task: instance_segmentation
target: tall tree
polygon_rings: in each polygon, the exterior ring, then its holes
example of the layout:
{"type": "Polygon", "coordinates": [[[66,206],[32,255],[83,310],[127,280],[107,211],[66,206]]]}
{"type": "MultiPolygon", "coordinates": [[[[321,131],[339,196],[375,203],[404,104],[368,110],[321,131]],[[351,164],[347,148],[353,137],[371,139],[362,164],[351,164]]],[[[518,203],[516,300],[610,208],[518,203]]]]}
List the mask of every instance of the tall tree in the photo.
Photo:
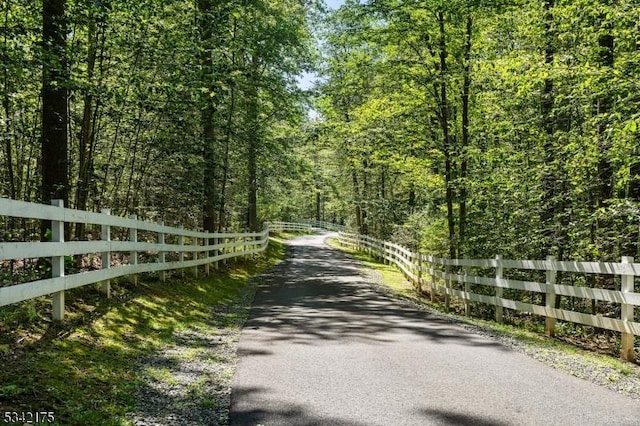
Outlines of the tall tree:
{"type": "Polygon", "coordinates": [[[62,199],[67,206],[69,197],[67,131],[68,119],[67,110],[69,75],[66,48],[67,26],[67,19],[65,13],[66,0],[44,0],[42,12],[43,22],[43,54],[42,105],[41,158],[42,176],[42,199],[45,203],[53,199],[62,199]]]}

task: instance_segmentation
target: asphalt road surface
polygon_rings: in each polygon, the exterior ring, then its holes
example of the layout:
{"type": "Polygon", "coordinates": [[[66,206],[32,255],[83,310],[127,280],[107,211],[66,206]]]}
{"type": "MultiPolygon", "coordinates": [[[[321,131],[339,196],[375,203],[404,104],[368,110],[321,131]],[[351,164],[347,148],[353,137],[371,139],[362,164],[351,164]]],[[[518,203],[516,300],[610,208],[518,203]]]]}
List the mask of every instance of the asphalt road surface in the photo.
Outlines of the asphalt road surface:
{"type": "Polygon", "coordinates": [[[355,261],[323,244],[324,236],[299,237],[290,243],[288,259],[261,278],[253,309],[240,338],[238,367],[233,382],[230,421],[232,425],[539,425],[640,425],[640,402],[553,369],[490,340],[380,294],[365,282],[355,261]]]}

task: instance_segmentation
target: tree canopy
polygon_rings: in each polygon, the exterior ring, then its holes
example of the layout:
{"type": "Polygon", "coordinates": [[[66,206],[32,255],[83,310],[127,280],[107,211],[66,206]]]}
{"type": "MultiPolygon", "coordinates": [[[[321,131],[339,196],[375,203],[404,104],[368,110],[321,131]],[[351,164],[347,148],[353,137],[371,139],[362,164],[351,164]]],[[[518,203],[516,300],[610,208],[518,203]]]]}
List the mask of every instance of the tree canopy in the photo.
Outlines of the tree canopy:
{"type": "MultiPolygon", "coordinates": [[[[358,230],[443,256],[543,258],[548,254],[561,258],[610,260],[637,254],[640,223],[640,145],[638,125],[640,46],[637,18],[640,8],[635,2],[535,0],[453,1],[349,0],[335,11],[320,2],[278,0],[141,2],[66,0],[6,0],[1,7],[2,32],[0,64],[2,197],[41,202],[63,197],[71,207],[97,211],[107,206],[117,215],[137,213],[140,217],[207,229],[259,228],[264,220],[312,218],[342,222],[358,230]],[[315,72],[318,81],[314,88],[304,92],[296,82],[304,72],[315,72]]],[[[15,238],[29,238],[30,229],[6,231],[15,238]]],[[[72,237],[85,240],[87,231],[79,224],[72,237]]]]}

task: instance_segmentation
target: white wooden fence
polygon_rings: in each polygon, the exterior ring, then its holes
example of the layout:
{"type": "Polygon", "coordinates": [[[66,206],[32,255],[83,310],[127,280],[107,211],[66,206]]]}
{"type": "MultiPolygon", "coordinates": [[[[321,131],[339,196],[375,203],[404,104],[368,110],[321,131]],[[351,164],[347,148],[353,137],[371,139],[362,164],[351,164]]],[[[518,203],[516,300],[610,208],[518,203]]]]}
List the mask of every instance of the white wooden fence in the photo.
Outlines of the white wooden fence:
{"type": "Polygon", "coordinates": [[[398,267],[406,277],[421,289],[427,287],[433,299],[435,293],[444,295],[447,308],[452,296],[463,300],[465,312],[469,316],[472,301],[495,306],[496,321],[502,321],[503,308],[544,316],[546,333],[553,336],[556,319],[621,332],[621,358],[634,361],[634,336],[640,336],[640,323],[635,322],[635,310],[640,304],[640,293],[635,292],[634,281],[640,274],[640,264],[634,262],[632,257],[623,257],[620,263],[596,262],[557,261],[551,256],[544,260],[507,260],[497,256],[493,259],[455,259],[441,258],[415,253],[403,246],[364,235],[340,232],[339,239],[341,243],[369,253],[398,267]],[[568,296],[607,302],[620,305],[620,318],[614,318],[588,314],[556,307],[556,295],[568,296]],[[557,273],[561,272],[620,276],[620,290],[613,290],[556,284],[557,273]],[[512,300],[504,296],[504,289],[522,290],[545,294],[546,306],[512,300]],[[545,271],[545,282],[524,281],[504,278],[505,269],[545,271]],[[489,274],[471,275],[472,268],[482,271],[493,271],[489,274]],[[477,289],[482,289],[484,294],[472,292],[472,285],[477,289]]]}
{"type": "Polygon", "coordinates": [[[328,222],[311,220],[301,220],[296,222],[269,222],[268,224],[270,229],[277,231],[296,231],[305,232],[319,230],[340,231],[344,231],[344,226],[328,222]]]}
{"type": "MultiPolygon", "coordinates": [[[[111,279],[128,275],[133,283],[137,281],[137,273],[160,272],[160,281],[166,281],[166,271],[190,268],[196,277],[200,266],[204,266],[205,273],[209,274],[210,265],[218,266],[218,262],[232,258],[260,252],[266,249],[269,239],[269,228],[266,224],[264,231],[249,233],[211,233],[187,230],[138,220],[135,215],[128,218],[111,216],[108,209],[96,213],[65,208],[60,200],[54,200],[51,205],[36,204],[2,198],[0,202],[0,216],[52,221],[51,242],[0,242],[0,262],[6,261],[39,258],[51,258],[52,277],[24,283],[0,286],[0,307],[46,295],[53,294],[53,318],[61,321],[64,317],[64,291],[90,284],[101,283],[101,289],[109,296],[111,279]],[[101,239],[92,241],[64,241],[64,223],[80,223],[101,226],[101,239]],[[101,259],[102,269],[65,275],[65,256],[86,255],[98,254],[101,259]],[[141,231],[156,237],[150,241],[138,241],[138,235],[141,231]],[[113,230],[120,230],[119,234],[128,236],[128,240],[112,240],[113,230]],[[143,263],[141,257],[142,253],[151,254],[154,261],[143,263]],[[117,266],[113,261],[114,255],[120,255],[117,266]],[[167,259],[171,253],[173,260],[167,259]]],[[[299,230],[299,224],[279,222],[275,230],[299,230]]],[[[305,224],[303,230],[312,230],[311,224],[305,224]]]]}

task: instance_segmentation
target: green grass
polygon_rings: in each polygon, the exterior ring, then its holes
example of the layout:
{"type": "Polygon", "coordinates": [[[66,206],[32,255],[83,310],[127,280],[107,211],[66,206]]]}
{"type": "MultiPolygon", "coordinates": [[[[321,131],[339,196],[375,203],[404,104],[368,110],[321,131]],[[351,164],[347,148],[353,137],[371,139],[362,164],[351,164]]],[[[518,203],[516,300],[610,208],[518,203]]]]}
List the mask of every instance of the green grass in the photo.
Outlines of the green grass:
{"type": "Polygon", "coordinates": [[[418,295],[413,286],[397,268],[391,265],[387,265],[374,258],[367,253],[361,252],[346,246],[341,246],[335,238],[331,238],[326,241],[329,245],[346,253],[363,263],[367,267],[377,271],[381,276],[385,285],[399,295],[414,300],[419,300],[418,295]]]}
{"type": "MultiPolygon", "coordinates": [[[[213,327],[241,327],[245,316],[233,312],[225,315],[212,325],[210,306],[240,303],[246,296],[251,277],[260,273],[284,257],[283,239],[289,236],[282,234],[272,240],[266,252],[249,259],[238,260],[208,277],[195,280],[179,278],[178,274],[166,283],[154,282],[141,282],[136,286],[128,284],[113,284],[112,299],[106,300],[94,288],[84,288],[67,292],[68,319],[62,323],[53,323],[47,320],[50,301],[45,298],[25,303],[30,314],[19,313],[21,304],[0,311],[0,407],[6,411],[54,411],[58,424],[83,425],[128,425],[124,415],[134,407],[136,388],[142,384],[141,372],[133,368],[136,360],[172,343],[176,331],[189,328],[205,331],[213,327]],[[34,317],[34,310],[44,311],[34,317]]],[[[161,380],[168,379],[170,375],[161,368],[147,373],[161,380]]]]}

